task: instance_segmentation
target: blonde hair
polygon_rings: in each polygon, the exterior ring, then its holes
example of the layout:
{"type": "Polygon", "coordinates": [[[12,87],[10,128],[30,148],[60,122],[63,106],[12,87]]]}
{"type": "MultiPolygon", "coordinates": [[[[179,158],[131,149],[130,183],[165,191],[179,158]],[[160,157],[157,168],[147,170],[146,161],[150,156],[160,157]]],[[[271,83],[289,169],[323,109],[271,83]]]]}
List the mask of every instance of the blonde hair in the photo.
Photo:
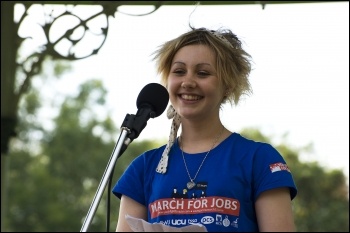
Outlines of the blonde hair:
{"type": "Polygon", "coordinates": [[[187,45],[202,44],[207,46],[215,52],[216,56],[216,66],[218,79],[223,85],[226,91],[223,103],[227,101],[237,105],[242,95],[245,94],[249,95],[252,91],[250,83],[248,78],[251,70],[251,56],[247,52],[243,50],[241,41],[238,38],[231,30],[227,29],[209,30],[205,28],[200,28],[196,29],[190,26],[191,30],[188,32],[183,34],[178,37],[163,44],[155,51],[153,60],[156,60],[156,68],[161,77],[161,82],[165,87],[170,72],[172,61],[178,50],[187,45]]]}

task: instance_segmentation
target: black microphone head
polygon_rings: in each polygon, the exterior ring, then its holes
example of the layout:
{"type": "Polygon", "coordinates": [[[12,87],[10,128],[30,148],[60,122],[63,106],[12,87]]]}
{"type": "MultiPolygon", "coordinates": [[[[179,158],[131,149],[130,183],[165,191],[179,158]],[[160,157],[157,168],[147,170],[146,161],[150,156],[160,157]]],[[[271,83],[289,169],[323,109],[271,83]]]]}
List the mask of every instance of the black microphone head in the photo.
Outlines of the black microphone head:
{"type": "Polygon", "coordinates": [[[151,116],[154,118],[159,116],[163,113],[166,108],[169,101],[169,94],[166,88],[160,84],[156,83],[149,83],[142,89],[138,96],[136,104],[138,109],[145,107],[151,107],[155,113],[155,116],[151,116]]]}

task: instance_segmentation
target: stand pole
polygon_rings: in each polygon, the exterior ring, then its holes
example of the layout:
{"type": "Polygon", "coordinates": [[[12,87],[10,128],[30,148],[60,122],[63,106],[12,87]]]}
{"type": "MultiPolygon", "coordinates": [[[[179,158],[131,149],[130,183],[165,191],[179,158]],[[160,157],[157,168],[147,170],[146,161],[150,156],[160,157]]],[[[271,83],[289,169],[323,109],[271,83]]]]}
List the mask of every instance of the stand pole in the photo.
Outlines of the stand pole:
{"type": "Polygon", "coordinates": [[[117,160],[120,156],[119,154],[121,150],[124,143],[126,137],[128,133],[127,129],[123,129],[121,133],[121,135],[110,159],[108,163],[104,173],[101,181],[95,194],[92,204],[91,204],[87,215],[85,219],[81,229],[80,232],[86,232],[91,223],[91,222],[99,204],[106,186],[108,180],[114,167],[117,160]]]}

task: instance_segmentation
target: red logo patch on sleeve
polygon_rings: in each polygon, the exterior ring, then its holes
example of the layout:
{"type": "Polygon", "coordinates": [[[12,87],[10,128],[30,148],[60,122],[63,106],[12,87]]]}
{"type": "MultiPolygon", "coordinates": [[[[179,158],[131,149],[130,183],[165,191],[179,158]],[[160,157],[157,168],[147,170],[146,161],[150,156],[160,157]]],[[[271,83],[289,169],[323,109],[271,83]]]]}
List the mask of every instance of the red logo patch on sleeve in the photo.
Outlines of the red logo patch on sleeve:
{"type": "Polygon", "coordinates": [[[273,173],[279,171],[286,171],[290,172],[290,171],[287,165],[283,163],[273,163],[275,164],[270,164],[269,166],[272,174],[273,173]]]}

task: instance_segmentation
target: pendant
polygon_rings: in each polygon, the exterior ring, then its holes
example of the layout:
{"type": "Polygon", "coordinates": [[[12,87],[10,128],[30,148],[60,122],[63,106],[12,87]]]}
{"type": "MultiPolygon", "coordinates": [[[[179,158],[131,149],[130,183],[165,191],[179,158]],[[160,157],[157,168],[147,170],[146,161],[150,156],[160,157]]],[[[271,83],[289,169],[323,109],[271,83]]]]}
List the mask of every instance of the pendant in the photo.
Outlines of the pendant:
{"type": "Polygon", "coordinates": [[[188,189],[192,189],[195,185],[196,184],[192,181],[191,181],[187,183],[187,187],[188,189]]]}

